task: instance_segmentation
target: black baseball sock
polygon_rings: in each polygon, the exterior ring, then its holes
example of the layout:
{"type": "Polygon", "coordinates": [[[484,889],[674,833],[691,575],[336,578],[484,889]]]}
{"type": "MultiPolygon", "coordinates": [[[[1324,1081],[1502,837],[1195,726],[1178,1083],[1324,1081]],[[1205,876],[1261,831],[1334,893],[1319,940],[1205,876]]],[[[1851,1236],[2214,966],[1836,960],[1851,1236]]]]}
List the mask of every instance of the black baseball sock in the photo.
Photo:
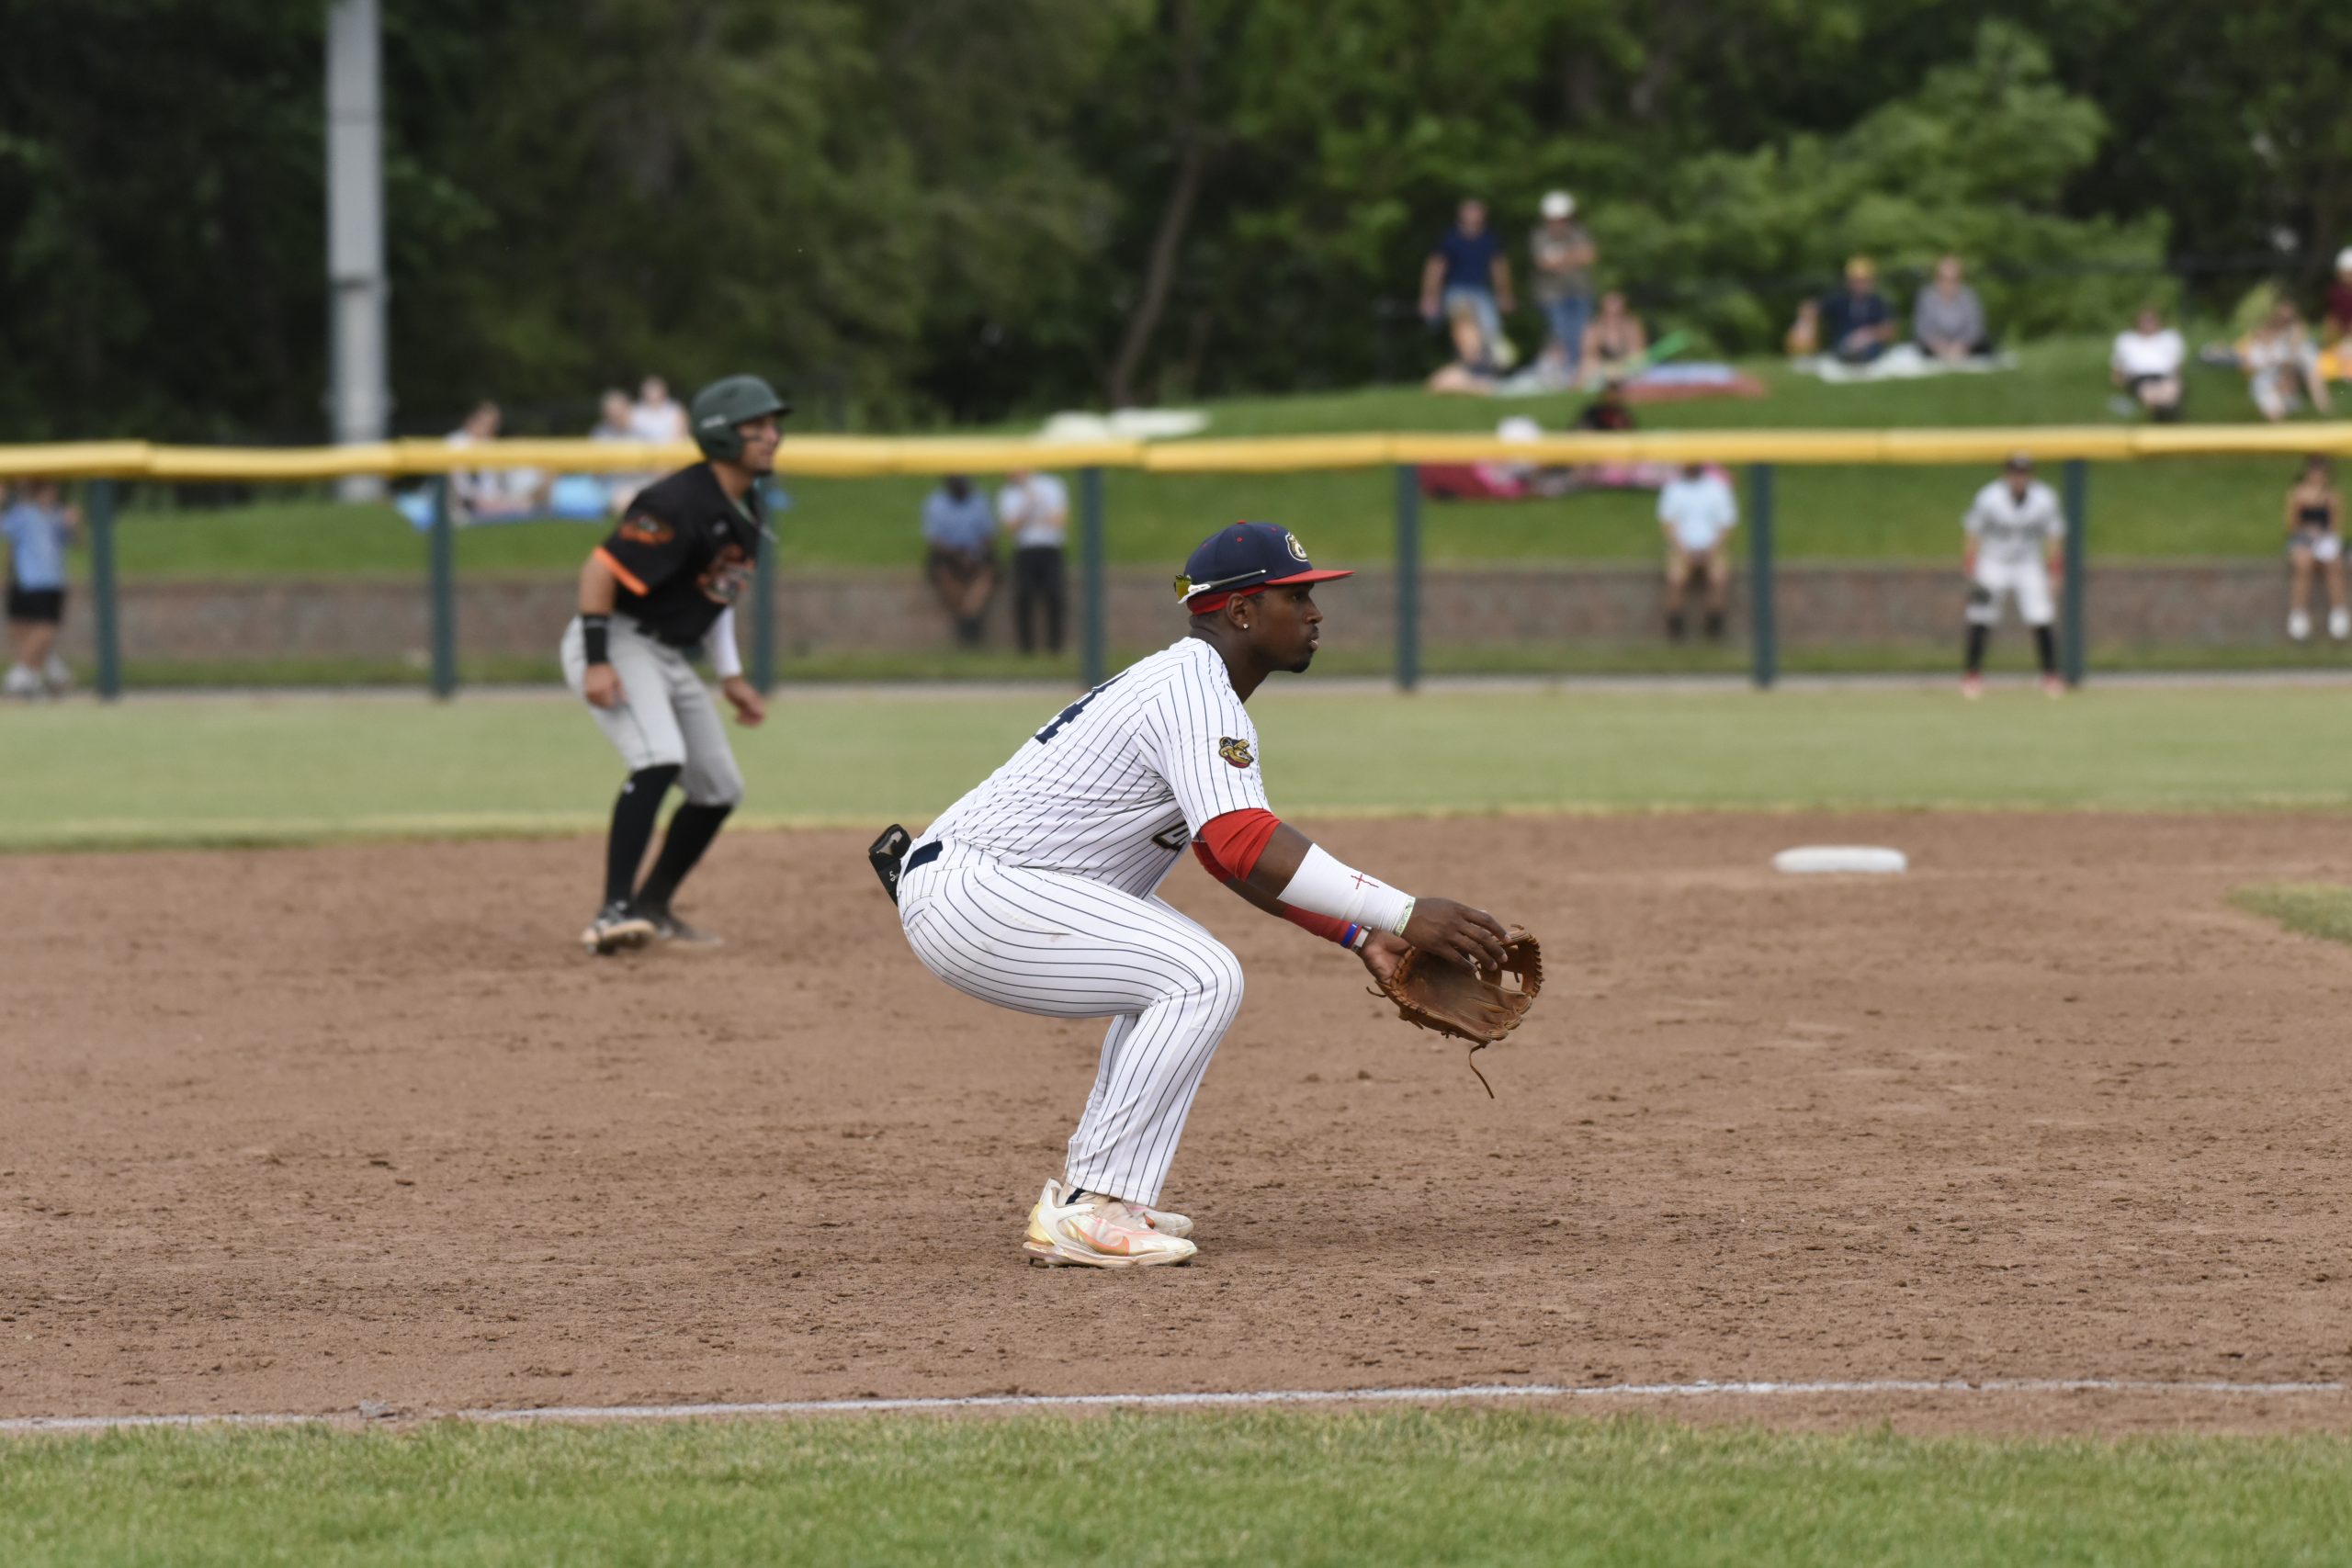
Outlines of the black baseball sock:
{"type": "Polygon", "coordinates": [[[1989,637],[1989,628],[1981,625],[1971,625],[1967,631],[1965,672],[1974,676],[1981,672],[1989,637]]]}
{"type": "Polygon", "coordinates": [[[2046,676],[2056,674],[2057,661],[2053,629],[2049,626],[2031,627],[2042,673],[2046,676]]]}
{"type": "Polygon", "coordinates": [[[636,900],[640,908],[666,909],[676,890],[713,840],[732,808],[732,805],[698,805],[690,801],[681,806],[672,818],[662,850],[636,900]]]}
{"type": "Polygon", "coordinates": [[[662,799],[683,769],[674,764],[645,769],[630,775],[616,801],[608,835],[605,903],[628,900],[657,821],[662,799]]]}

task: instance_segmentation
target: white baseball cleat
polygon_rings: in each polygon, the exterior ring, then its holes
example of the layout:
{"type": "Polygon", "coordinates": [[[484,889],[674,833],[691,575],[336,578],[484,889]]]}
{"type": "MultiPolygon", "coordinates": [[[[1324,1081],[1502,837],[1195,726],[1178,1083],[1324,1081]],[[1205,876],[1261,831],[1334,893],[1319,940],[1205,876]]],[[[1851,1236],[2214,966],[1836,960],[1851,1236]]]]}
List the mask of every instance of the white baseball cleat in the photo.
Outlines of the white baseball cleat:
{"type": "Polygon", "coordinates": [[[2294,611],[2290,614],[2287,629],[2290,639],[2299,642],[2308,640],[2311,633],[2311,620],[2307,612],[2294,611]]]}
{"type": "Polygon", "coordinates": [[[2341,641],[2352,639],[2352,607],[2338,606],[2331,609],[2328,621],[2329,635],[2335,640],[2341,641]]]}
{"type": "Polygon", "coordinates": [[[1063,1183],[1048,1179],[1029,1216],[1023,1248],[1035,1265],[1124,1268],[1182,1264],[1198,1250],[1191,1241],[1155,1228],[1146,1216],[1149,1210],[1092,1192],[1072,1203],[1065,1201],[1063,1183]]]}

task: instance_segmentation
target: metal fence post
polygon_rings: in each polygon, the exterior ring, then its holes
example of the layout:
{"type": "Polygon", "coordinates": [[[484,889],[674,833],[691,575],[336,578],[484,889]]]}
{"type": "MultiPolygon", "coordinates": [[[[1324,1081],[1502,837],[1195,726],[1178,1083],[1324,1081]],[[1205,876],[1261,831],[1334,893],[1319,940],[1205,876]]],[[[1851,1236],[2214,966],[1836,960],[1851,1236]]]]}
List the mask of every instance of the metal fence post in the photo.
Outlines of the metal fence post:
{"type": "Polygon", "coordinates": [[[432,693],[444,700],[453,695],[458,683],[455,649],[454,562],[454,527],[451,515],[449,478],[445,475],[435,478],[432,488],[432,525],[429,532],[429,606],[432,693]]]}
{"type": "Polygon", "coordinates": [[[1103,494],[1103,472],[1099,466],[1090,465],[1080,468],[1080,626],[1081,682],[1090,690],[1107,680],[1103,494]]]}
{"type": "Polygon", "coordinates": [[[1403,464],[1396,468],[1396,679],[1399,691],[1413,692],[1420,679],[1419,618],[1419,495],[1418,465],[1403,464]]]}
{"type": "Polygon", "coordinates": [[[1758,690],[1770,689],[1776,682],[1778,670],[1777,631],[1774,615],[1775,591],[1774,495],[1772,464],[1758,462],[1749,466],[1751,626],[1753,653],[1752,682],[1758,690]]]}
{"type": "Polygon", "coordinates": [[[2066,525],[2064,550],[2062,671],[2068,686],[2080,686],[2084,682],[2086,664],[2086,632],[2085,610],[2087,506],[2087,463],[2080,458],[2066,461],[2064,476],[2066,525]]]}
{"type": "Polygon", "coordinates": [[[119,602],[115,544],[115,496],[113,480],[102,478],[91,481],[85,493],[91,535],[91,570],[98,694],[108,701],[119,697],[122,688],[119,602]]]}
{"type": "Polygon", "coordinates": [[[765,694],[774,687],[776,676],[776,556],[781,546],[772,531],[764,540],[756,559],[752,605],[751,681],[756,689],[765,694]]]}

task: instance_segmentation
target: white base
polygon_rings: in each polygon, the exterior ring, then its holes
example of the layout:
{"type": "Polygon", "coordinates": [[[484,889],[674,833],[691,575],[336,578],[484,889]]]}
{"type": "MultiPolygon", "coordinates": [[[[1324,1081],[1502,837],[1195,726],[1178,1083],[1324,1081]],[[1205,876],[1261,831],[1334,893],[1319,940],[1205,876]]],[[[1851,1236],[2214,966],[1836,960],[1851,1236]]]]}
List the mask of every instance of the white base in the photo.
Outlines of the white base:
{"type": "Polygon", "coordinates": [[[1907,858],[1902,852],[1889,848],[1863,846],[1804,846],[1783,851],[1774,856],[1773,864],[1777,871],[1789,874],[1888,874],[1904,873],[1907,868],[1907,858]]]}

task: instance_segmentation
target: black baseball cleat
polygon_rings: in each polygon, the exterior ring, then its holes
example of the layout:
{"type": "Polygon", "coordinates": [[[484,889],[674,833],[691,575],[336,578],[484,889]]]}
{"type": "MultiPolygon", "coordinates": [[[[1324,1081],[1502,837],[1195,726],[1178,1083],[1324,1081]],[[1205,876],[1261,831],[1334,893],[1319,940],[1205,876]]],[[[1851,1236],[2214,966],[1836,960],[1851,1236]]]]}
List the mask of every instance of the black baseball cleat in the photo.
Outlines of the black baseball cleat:
{"type": "Polygon", "coordinates": [[[599,911],[581,936],[582,944],[588,952],[600,956],[642,946],[656,934],[656,924],[625,900],[613,900],[599,911]]]}
{"type": "Polygon", "coordinates": [[[723,938],[702,931],[681,919],[668,907],[639,905],[637,912],[651,924],[653,941],[684,946],[713,947],[723,944],[723,938]]]}

